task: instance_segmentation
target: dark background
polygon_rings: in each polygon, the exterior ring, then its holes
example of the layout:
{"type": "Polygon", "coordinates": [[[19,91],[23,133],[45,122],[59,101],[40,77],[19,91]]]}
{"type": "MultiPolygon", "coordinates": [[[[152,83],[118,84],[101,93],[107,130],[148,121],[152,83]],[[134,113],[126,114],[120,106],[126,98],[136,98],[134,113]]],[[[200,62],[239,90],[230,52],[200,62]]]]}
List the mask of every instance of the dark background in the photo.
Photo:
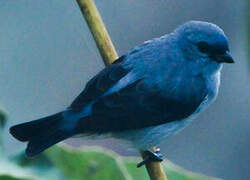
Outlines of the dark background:
{"type": "MultiPolygon", "coordinates": [[[[232,65],[225,65],[222,74],[222,81],[219,95],[216,102],[187,128],[177,135],[167,140],[161,146],[163,154],[172,161],[190,170],[230,180],[250,180],[250,143],[249,139],[250,133],[250,88],[249,65],[247,61],[246,34],[246,27],[244,19],[245,6],[244,1],[223,0],[219,1],[211,0],[143,0],[138,1],[132,0],[95,0],[119,55],[125,53],[131,48],[149,39],[163,35],[170,32],[179,25],[189,20],[201,20],[215,23],[223,29],[229,38],[232,52],[237,64],[232,65]]],[[[9,113],[9,126],[14,124],[31,120],[57,112],[68,106],[84,87],[85,83],[94,75],[104,67],[96,47],[77,5],[74,0],[52,0],[48,1],[40,0],[33,1],[29,0],[20,0],[16,1],[0,1],[0,58],[1,62],[0,69],[0,103],[9,113]]],[[[6,130],[5,135],[5,145],[10,154],[14,154],[24,148],[24,144],[18,142],[11,137],[6,130]]],[[[89,144],[105,144],[123,155],[135,155],[119,145],[118,140],[87,142],[89,144]]],[[[67,141],[75,146],[87,141],[79,139],[72,139],[67,141]]]]}

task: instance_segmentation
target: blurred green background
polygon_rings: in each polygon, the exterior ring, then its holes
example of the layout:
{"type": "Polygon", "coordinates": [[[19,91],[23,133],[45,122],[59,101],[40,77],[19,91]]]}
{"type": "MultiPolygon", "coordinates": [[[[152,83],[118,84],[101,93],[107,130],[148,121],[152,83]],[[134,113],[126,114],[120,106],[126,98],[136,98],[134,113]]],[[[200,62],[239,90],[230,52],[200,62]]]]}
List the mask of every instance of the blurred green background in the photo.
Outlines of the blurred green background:
{"type": "MultiPolygon", "coordinates": [[[[187,128],[181,133],[167,140],[161,145],[162,153],[170,160],[187,169],[197,172],[230,180],[250,180],[249,166],[250,162],[250,144],[249,140],[250,132],[250,82],[247,43],[249,39],[246,32],[249,26],[249,1],[216,0],[177,0],[146,0],[140,1],[128,0],[124,1],[110,0],[95,0],[119,55],[125,53],[131,48],[149,39],[163,35],[170,32],[179,25],[189,20],[200,20],[212,22],[220,26],[229,37],[232,53],[236,62],[234,65],[225,65],[223,71],[220,92],[216,102],[187,128]]],[[[1,61],[0,70],[0,103],[8,112],[9,116],[8,127],[14,124],[39,118],[59,111],[68,106],[71,102],[81,91],[88,80],[104,67],[93,40],[75,0],[52,0],[48,1],[38,0],[34,1],[26,0],[18,1],[0,1],[0,57],[1,61]]],[[[115,150],[122,155],[136,155],[135,151],[130,151],[120,145],[119,141],[111,139],[103,141],[88,141],[80,139],[72,139],[65,141],[73,146],[98,144],[115,150]]],[[[5,128],[4,139],[4,145],[9,155],[13,155],[25,148],[24,144],[18,142],[9,135],[5,128]]]]}

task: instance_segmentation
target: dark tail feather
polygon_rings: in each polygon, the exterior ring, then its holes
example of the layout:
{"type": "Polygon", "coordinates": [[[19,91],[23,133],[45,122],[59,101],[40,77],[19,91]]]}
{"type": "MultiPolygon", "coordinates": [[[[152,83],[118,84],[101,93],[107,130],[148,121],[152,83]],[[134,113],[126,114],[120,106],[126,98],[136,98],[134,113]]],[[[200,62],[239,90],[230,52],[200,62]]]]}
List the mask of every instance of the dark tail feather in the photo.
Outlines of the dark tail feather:
{"type": "Polygon", "coordinates": [[[10,133],[17,139],[21,141],[28,141],[28,146],[26,150],[27,157],[28,156],[33,156],[43,151],[49,147],[61,141],[74,135],[74,129],[68,129],[63,126],[64,121],[62,114],[63,113],[57,113],[57,114],[47,117],[33,121],[17,125],[14,126],[10,128],[10,133]]]}

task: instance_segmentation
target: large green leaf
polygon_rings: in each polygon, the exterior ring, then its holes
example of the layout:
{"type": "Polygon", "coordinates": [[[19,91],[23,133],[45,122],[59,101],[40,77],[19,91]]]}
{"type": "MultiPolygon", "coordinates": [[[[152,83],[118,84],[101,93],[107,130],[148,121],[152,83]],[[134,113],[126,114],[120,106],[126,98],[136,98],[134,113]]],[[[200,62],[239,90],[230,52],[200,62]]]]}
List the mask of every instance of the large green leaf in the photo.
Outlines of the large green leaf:
{"type": "MultiPolygon", "coordinates": [[[[24,172],[26,172],[26,175],[32,175],[36,178],[35,179],[43,180],[50,179],[58,179],[62,180],[67,179],[61,172],[47,156],[47,155],[43,153],[39,155],[34,158],[27,158],[24,153],[24,152],[21,153],[13,157],[9,157],[9,161],[13,164],[15,164],[20,168],[17,170],[21,170],[20,169],[24,172]]],[[[12,171],[15,172],[16,168],[12,171]]]]}
{"type": "MultiPolygon", "coordinates": [[[[218,180],[220,179],[216,178],[206,176],[196,173],[191,172],[184,169],[179,166],[175,165],[175,164],[168,160],[164,160],[164,161],[162,164],[165,172],[166,172],[168,180],[218,180]]],[[[140,159],[138,158],[128,158],[124,159],[125,164],[129,172],[132,176],[134,179],[138,179],[149,180],[149,178],[148,176],[145,168],[139,168],[135,169],[136,165],[140,159]]]]}
{"type": "Polygon", "coordinates": [[[3,179],[6,180],[38,180],[29,169],[26,170],[17,165],[6,158],[2,158],[0,161],[0,179],[3,180],[3,179]]]}
{"type": "Polygon", "coordinates": [[[2,174],[4,175],[0,175],[0,179],[3,180],[32,180],[34,179],[27,178],[23,177],[25,178],[17,177],[16,177],[6,174],[7,175],[2,174]]]}
{"type": "Polygon", "coordinates": [[[175,180],[181,180],[179,179],[188,180],[219,180],[219,178],[213,178],[203,175],[196,173],[194,173],[190,171],[188,171],[181,167],[167,160],[163,163],[163,165],[164,169],[168,177],[168,179],[175,180]]]}
{"type": "Polygon", "coordinates": [[[61,170],[69,180],[82,179],[85,177],[89,180],[98,180],[103,179],[103,180],[107,179],[120,180],[127,179],[128,175],[125,171],[126,171],[125,167],[120,159],[117,155],[106,150],[100,150],[100,148],[85,148],[81,150],[80,149],[76,150],[65,146],[60,147],[56,146],[52,148],[45,152],[45,153],[50,159],[53,162],[55,166],[61,170]]]}
{"type": "MultiPolygon", "coordinates": [[[[107,180],[138,180],[136,179],[145,180],[149,180],[147,173],[144,167],[140,168],[136,168],[136,163],[140,161],[140,158],[128,158],[122,157],[106,149],[94,147],[93,148],[85,147],[78,149],[73,149],[65,145],[60,146],[54,146],[35,158],[26,158],[24,154],[22,153],[5,161],[4,163],[0,162],[0,177],[3,177],[7,180],[17,179],[24,180],[41,180],[45,179],[72,180],[80,180],[84,179],[89,180],[100,180],[98,179],[107,180]],[[1,167],[1,164],[5,166],[3,171],[1,167]]],[[[168,180],[218,180],[218,179],[190,172],[166,160],[163,164],[164,169],[167,174],[168,180]]]]}

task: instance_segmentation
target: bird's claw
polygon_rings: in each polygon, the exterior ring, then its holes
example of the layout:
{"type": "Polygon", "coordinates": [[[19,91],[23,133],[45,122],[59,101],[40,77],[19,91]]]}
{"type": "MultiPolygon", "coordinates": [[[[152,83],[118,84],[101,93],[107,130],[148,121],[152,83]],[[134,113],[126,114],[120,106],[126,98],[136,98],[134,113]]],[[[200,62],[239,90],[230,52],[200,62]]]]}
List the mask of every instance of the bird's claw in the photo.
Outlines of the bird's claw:
{"type": "Polygon", "coordinates": [[[159,162],[163,161],[163,156],[164,155],[160,154],[160,149],[158,148],[153,152],[148,150],[143,153],[145,153],[145,157],[144,160],[137,164],[137,166],[138,168],[144,165],[149,161],[154,161],[159,162]]]}

